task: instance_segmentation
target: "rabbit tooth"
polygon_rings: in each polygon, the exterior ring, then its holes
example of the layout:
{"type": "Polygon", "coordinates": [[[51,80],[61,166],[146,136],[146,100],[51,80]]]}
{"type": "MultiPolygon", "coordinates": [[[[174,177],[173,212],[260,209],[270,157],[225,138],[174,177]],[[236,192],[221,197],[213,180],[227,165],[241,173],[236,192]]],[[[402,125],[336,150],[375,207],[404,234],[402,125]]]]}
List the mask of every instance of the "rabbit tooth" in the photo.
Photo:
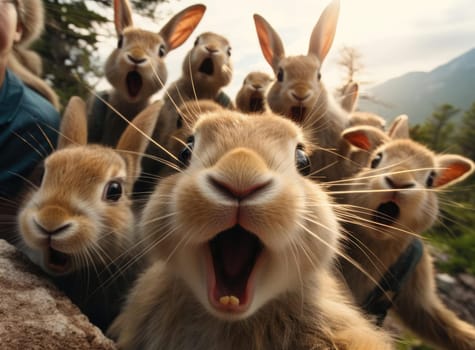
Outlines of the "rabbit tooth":
{"type": "Polygon", "coordinates": [[[220,296],[219,302],[224,305],[228,305],[230,301],[230,297],[228,296],[222,296],[221,298],[220,296]]]}
{"type": "Polygon", "coordinates": [[[239,298],[238,298],[234,296],[230,296],[229,299],[229,303],[234,306],[236,306],[240,304],[240,302],[239,298]]]}

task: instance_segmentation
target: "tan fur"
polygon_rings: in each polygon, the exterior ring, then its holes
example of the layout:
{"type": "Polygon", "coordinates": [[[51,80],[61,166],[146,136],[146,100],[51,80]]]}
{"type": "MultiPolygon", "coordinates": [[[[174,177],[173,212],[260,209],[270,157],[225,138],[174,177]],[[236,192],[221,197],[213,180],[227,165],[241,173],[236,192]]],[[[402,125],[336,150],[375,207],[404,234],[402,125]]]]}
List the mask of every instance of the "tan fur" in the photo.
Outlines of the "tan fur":
{"type": "Polygon", "coordinates": [[[44,165],[45,171],[40,187],[32,191],[20,209],[18,219],[21,237],[32,252],[30,257],[47,272],[53,274],[68,274],[85,267],[84,265],[104,266],[110,263],[130,245],[133,239],[134,216],[129,198],[132,186],[140,170],[140,159],[148,141],[146,136],[151,133],[154,123],[154,117],[148,116],[134,119],[135,126],[142,128],[144,135],[137,133],[132,124],[124,133],[117,150],[97,145],[86,145],[87,133],[85,103],[79,97],[72,97],[63,116],[57,150],[45,159],[44,165]],[[110,181],[120,182],[124,191],[117,201],[107,200],[105,196],[110,181]],[[51,248],[69,256],[69,263],[57,269],[50,263],[51,248]]]}
{"type": "Polygon", "coordinates": [[[347,125],[348,121],[348,113],[334,101],[333,97],[327,91],[320,78],[321,67],[332,44],[336,28],[339,11],[339,0],[333,0],[325,9],[314,28],[310,39],[308,55],[285,57],[284,48],[280,38],[276,32],[264,18],[258,15],[253,15],[259,40],[264,56],[275,72],[276,78],[267,95],[269,105],[273,112],[289,117],[300,124],[311,133],[311,141],[317,145],[318,149],[311,156],[312,169],[315,177],[323,181],[336,180],[346,176],[344,156],[347,152],[347,144],[341,139],[340,134],[347,125]]]}
{"type": "Polygon", "coordinates": [[[340,95],[339,97],[341,100],[340,104],[344,110],[350,113],[354,112],[357,107],[358,102],[359,90],[359,83],[349,80],[339,91],[340,95]]]}
{"type": "Polygon", "coordinates": [[[194,143],[189,166],[180,173],[167,177],[160,182],[144,210],[142,221],[142,234],[150,249],[150,260],[154,263],[139,279],[129,298],[124,310],[111,327],[109,334],[118,340],[118,346],[122,349],[315,349],[391,349],[388,337],[376,330],[350,304],[329,272],[338,247],[339,227],[329,198],[318,184],[300,175],[295,164],[296,149],[307,144],[301,129],[289,120],[269,114],[249,115],[223,110],[202,114],[193,129],[194,143]],[[221,233],[237,226],[257,236],[263,246],[246,284],[252,291],[233,308],[219,306],[209,280],[215,278],[209,242],[221,233]]]}
{"type": "MultiPolygon", "coordinates": [[[[350,222],[347,226],[349,244],[347,252],[372,278],[374,282],[351,264],[342,260],[342,273],[358,304],[362,304],[384,274],[403,252],[414,237],[422,233],[432,225],[437,218],[438,210],[437,189],[460,181],[473,172],[474,163],[464,157],[453,155],[437,155],[422,145],[401,136],[407,135],[407,118],[399,118],[390,130],[390,135],[382,133],[379,129],[368,127],[360,129],[361,135],[357,136],[358,128],[354,127],[351,132],[346,132],[344,136],[351,140],[356,140],[358,146],[371,152],[371,160],[382,157],[379,164],[372,169],[368,166],[354,177],[347,189],[350,192],[342,196],[344,203],[351,205],[347,212],[342,213],[343,217],[350,222]],[[390,202],[396,203],[400,211],[394,222],[385,224],[376,222],[374,216],[380,204],[390,202]],[[427,182],[433,170],[433,185],[428,187],[427,182]],[[379,134],[381,139],[377,140],[379,134]]],[[[446,349],[475,349],[475,328],[460,320],[445,307],[437,295],[432,264],[428,251],[425,249],[421,260],[395,300],[392,310],[405,325],[424,339],[438,347],[446,349]]]]}
{"type": "Polygon", "coordinates": [[[22,27],[22,37],[20,41],[19,45],[25,48],[31,45],[32,42],[38,39],[43,30],[44,24],[44,13],[43,2],[40,0],[18,0],[19,21],[22,27]]]}
{"type": "Polygon", "coordinates": [[[359,112],[352,112],[349,117],[349,122],[348,126],[368,125],[373,126],[382,130],[386,130],[385,129],[386,122],[384,118],[376,114],[368,112],[363,112],[357,111],[359,112]]]}
{"type": "Polygon", "coordinates": [[[127,0],[114,0],[115,25],[118,36],[118,47],[112,51],[105,64],[105,75],[113,88],[109,93],[108,103],[113,107],[107,107],[107,115],[94,115],[94,95],[89,101],[89,114],[90,125],[94,125],[92,121],[96,118],[104,118],[103,132],[98,135],[91,133],[90,140],[108,145],[114,146],[123,131],[128,124],[117,115],[114,109],[129,121],[150,104],[150,98],[164,86],[167,79],[167,72],[164,60],[168,52],[180,46],[191,34],[200,21],[206,9],[204,5],[194,5],[186,8],[171,18],[158,33],[144,30],[134,26],[130,6],[127,0]],[[141,83],[136,82],[129,84],[128,79],[133,74],[140,76],[141,83]]]}
{"type": "MultiPolygon", "coordinates": [[[[231,48],[228,40],[220,35],[211,32],[207,32],[198,36],[193,47],[187,54],[182,65],[182,76],[168,88],[164,97],[164,105],[160,112],[157,124],[152,137],[156,141],[161,145],[164,146],[170,136],[176,129],[177,120],[179,115],[178,107],[182,104],[192,100],[210,99],[215,100],[223,87],[230,83],[232,76],[232,64],[228,53],[231,48]],[[214,73],[210,75],[200,72],[199,69],[204,60],[210,57],[213,61],[214,73]]],[[[144,158],[143,167],[145,172],[149,174],[154,173],[158,173],[162,167],[167,166],[152,159],[144,158]]],[[[157,158],[168,159],[167,152],[151,143],[145,153],[157,158]]]]}
{"type": "Polygon", "coordinates": [[[240,111],[246,113],[261,113],[268,110],[267,99],[266,97],[268,89],[273,80],[273,78],[266,73],[257,71],[255,72],[250,72],[245,78],[241,87],[236,96],[236,108],[240,111]]]}

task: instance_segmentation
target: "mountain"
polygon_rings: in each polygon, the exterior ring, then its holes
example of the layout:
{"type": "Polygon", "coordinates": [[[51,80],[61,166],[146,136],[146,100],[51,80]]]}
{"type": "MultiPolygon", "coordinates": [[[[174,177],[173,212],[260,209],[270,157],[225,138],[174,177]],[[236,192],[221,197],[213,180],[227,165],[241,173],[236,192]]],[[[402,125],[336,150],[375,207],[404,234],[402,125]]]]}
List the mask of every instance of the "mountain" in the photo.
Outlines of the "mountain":
{"type": "Polygon", "coordinates": [[[475,47],[467,52],[428,72],[411,72],[399,77],[391,79],[368,90],[370,95],[383,104],[375,103],[365,99],[360,99],[359,106],[360,110],[373,112],[381,115],[389,121],[399,114],[408,114],[411,124],[417,124],[422,122],[431,115],[435,108],[445,103],[449,103],[463,111],[467,110],[475,100],[475,47]]]}

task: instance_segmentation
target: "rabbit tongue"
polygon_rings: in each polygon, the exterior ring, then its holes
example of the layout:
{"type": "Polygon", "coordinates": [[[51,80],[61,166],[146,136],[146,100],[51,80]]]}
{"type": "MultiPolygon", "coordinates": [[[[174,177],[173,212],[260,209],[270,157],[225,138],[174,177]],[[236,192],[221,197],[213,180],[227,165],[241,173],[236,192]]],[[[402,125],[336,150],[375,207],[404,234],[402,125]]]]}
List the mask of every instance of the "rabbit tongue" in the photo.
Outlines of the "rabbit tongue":
{"type": "Polygon", "coordinates": [[[143,81],[141,75],[136,71],[131,71],[127,74],[126,78],[126,82],[127,90],[130,96],[132,97],[136,97],[139,93],[142,87],[143,83],[143,81]]]}

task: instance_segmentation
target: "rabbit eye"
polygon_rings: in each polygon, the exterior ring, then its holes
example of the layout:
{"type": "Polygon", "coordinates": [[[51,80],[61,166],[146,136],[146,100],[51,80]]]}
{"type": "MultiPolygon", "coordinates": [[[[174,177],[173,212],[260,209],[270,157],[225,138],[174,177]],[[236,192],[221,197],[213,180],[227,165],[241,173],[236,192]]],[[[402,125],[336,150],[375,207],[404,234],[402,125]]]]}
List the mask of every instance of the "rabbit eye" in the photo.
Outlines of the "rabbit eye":
{"type": "Polygon", "coordinates": [[[311,167],[310,160],[308,156],[305,152],[302,145],[298,145],[295,151],[295,158],[296,166],[300,173],[304,176],[306,176],[310,174],[311,167]]]}
{"type": "Polygon", "coordinates": [[[122,48],[123,44],[123,35],[119,35],[117,46],[119,49],[122,48]]]}
{"type": "Polygon", "coordinates": [[[194,46],[196,46],[200,43],[199,42],[200,37],[197,37],[194,43],[194,46]]]}
{"type": "Polygon", "coordinates": [[[277,74],[277,78],[279,82],[282,82],[284,78],[284,73],[282,68],[280,68],[277,74]]]}
{"type": "Polygon", "coordinates": [[[321,74],[322,73],[318,72],[317,77],[318,81],[322,80],[321,79],[321,74]]]}
{"type": "Polygon", "coordinates": [[[436,175],[435,171],[431,171],[426,181],[426,187],[431,188],[433,186],[435,177],[436,175]]]}
{"type": "Polygon", "coordinates": [[[121,182],[117,181],[118,180],[113,180],[109,182],[108,182],[105,188],[104,195],[104,200],[107,201],[112,202],[116,202],[121,198],[123,191],[121,182]]]}
{"type": "Polygon", "coordinates": [[[372,159],[371,164],[371,168],[373,168],[373,169],[377,167],[380,163],[382,159],[382,153],[378,153],[375,157],[375,158],[372,159]]]}
{"type": "Polygon", "coordinates": [[[192,155],[192,151],[194,146],[194,138],[195,137],[191,136],[187,139],[187,143],[183,150],[182,150],[178,156],[179,161],[184,165],[187,166],[189,163],[192,155]]]}
{"type": "Polygon", "coordinates": [[[162,45],[164,44],[160,45],[158,52],[159,56],[160,57],[164,57],[166,53],[166,50],[164,45],[162,45]]]}
{"type": "Polygon", "coordinates": [[[227,54],[230,58],[231,54],[231,50],[230,46],[227,50],[227,54]]]}

